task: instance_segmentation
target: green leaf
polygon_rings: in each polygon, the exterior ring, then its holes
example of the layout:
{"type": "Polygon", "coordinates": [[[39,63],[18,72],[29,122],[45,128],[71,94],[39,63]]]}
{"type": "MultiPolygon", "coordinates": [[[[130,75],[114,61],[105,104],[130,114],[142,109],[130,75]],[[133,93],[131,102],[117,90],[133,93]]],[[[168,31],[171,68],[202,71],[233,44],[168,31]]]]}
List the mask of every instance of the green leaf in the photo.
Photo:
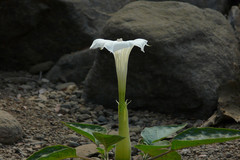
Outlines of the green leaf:
{"type": "Polygon", "coordinates": [[[239,139],[240,137],[240,131],[238,130],[229,129],[221,128],[212,128],[208,127],[210,128],[191,128],[181,133],[174,138],[172,142],[172,146],[171,148],[175,150],[184,148],[196,146],[206,144],[218,143],[236,139],[239,139]]]}
{"type": "Polygon", "coordinates": [[[161,150],[162,148],[166,148],[170,147],[170,142],[169,145],[161,146],[147,145],[139,144],[141,145],[135,145],[135,149],[136,148],[142,151],[146,154],[152,153],[153,152],[157,152],[161,150]]]}
{"type": "Polygon", "coordinates": [[[72,130],[78,133],[79,134],[84,136],[89,139],[96,144],[97,144],[97,142],[94,136],[93,137],[93,132],[105,133],[108,131],[105,128],[97,125],[85,124],[76,123],[62,122],[63,124],[72,130]]]}
{"type": "Polygon", "coordinates": [[[169,147],[171,145],[169,141],[165,140],[161,141],[158,141],[151,144],[151,145],[156,146],[168,146],[169,147]]]}
{"type": "Polygon", "coordinates": [[[117,135],[109,135],[96,132],[93,132],[94,137],[102,144],[103,144],[106,149],[108,150],[109,147],[113,147],[111,146],[113,145],[124,139],[126,137],[124,137],[117,135]]]}
{"type": "MultiPolygon", "coordinates": [[[[161,156],[161,157],[154,159],[157,160],[181,160],[181,155],[180,155],[175,151],[170,151],[170,152],[166,154],[161,156]]],[[[155,157],[164,153],[168,152],[170,150],[164,149],[160,149],[162,150],[157,150],[159,151],[155,150],[152,151],[148,154],[152,157],[155,157]]]]}
{"type": "Polygon", "coordinates": [[[108,152],[116,146],[114,145],[112,145],[107,148],[107,152],[108,152]]]}
{"type": "Polygon", "coordinates": [[[155,142],[159,141],[173,134],[182,129],[187,125],[185,124],[181,124],[183,125],[177,125],[161,126],[156,126],[148,128],[145,128],[141,133],[141,135],[146,143],[150,145],[155,142]]]}
{"type": "Polygon", "coordinates": [[[99,147],[95,148],[97,149],[99,153],[104,155],[104,149],[103,149],[99,147]]]}
{"type": "Polygon", "coordinates": [[[75,158],[77,157],[75,149],[70,147],[59,145],[54,145],[56,146],[52,146],[46,147],[37,152],[36,152],[28,158],[26,159],[29,160],[60,160],[68,158],[75,158]]]}

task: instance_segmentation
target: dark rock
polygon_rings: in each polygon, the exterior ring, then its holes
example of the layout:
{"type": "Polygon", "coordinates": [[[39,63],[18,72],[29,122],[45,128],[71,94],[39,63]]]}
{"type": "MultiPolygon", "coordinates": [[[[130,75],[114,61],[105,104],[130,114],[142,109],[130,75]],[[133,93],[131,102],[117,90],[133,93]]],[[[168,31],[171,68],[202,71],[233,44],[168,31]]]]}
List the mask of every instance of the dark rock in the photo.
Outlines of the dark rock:
{"type": "MultiPolygon", "coordinates": [[[[106,25],[103,34],[104,38],[109,39],[116,39],[121,37],[126,40],[128,39],[143,38],[149,40],[150,47],[145,48],[146,55],[141,52],[136,46],[133,50],[130,56],[127,89],[127,99],[134,100],[130,103],[129,108],[141,108],[169,113],[175,113],[179,114],[184,113],[188,116],[204,118],[210,116],[217,106],[217,90],[220,85],[231,79],[235,79],[234,68],[234,64],[238,64],[239,53],[237,41],[230,25],[223,15],[216,11],[209,9],[200,9],[190,4],[178,2],[157,2],[138,1],[129,4],[113,15],[106,25]]],[[[115,101],[118,96],[116,74],[113,56],[108,51],[104,50],[97,55],[94,65],[86,78],[84,92],[82,96],[85,100],[104,105],[105,107],[116,106],[115,101]]]]}
{"type": "MultiPolygon", "coordinates": [[[[0,43],[1,62],[0,69],[29,69],[29,67],[35,64],[46,61],[55,61],[62,55],[88,46],[91,40],[91,37],[82,31],[81,27],[71,16],[70,11],[74,9],[71,3],[67,3],[57,0],[46,1],[32,0],[24,0],[20,1],[16,0],[4,0],[0,2],[1,9],[0,10],[0,43]]],[[[78,21],[82,21],[81,17],[79,17],[78,21]]]]}
{"type": "Polygon", "coordinates": [[[23,132],[20,124],[13,116],[6,112],[2,110],[0,110],[0,143],[5,144],[12,144],[16,142],[17,141],[22,138],[23,134],[23,132]]]}
{"type": "Polygon", "coordinates": [[[1,61],[0,66],[1,70],[18,70],[25,69],[29,70],[29,67],[36,64],[47,61],[56,61],[64,54],[83,49],[89,46],[94,37],[98,36],[110,14],[116,11],[130,1],[128,0],[100,0],[102,1],[94,0],[51,0],[0,0],[0,7],[0,57],[1,61]]]}
{"type": "Polygon", "coordinates": [[[89,70],[93,64],[95,57],[95,51],[93,50],[88,50],[88,49],[83,51],[72,53],[73,54],[68,54],[60,58],[56,65],[47,73],[47,77],[50,81],[55,82],[59,81],[66,82],[70,82],[81,83],[85,78],[89,70]]]}
{"type": "Polygon", "coordinates": [[[240,44],[240,10],[238,6],[232,6],[232,7],[228,15],[228,19],[234,30],[237,38],[240,44]]]}
{"type": "Polygon", "coordinates": [[[33,74],[39,74],[41,71],[43,73],[49,71],[54,64],[55,63],[51,61],[47,61],[47,62],[40,63],[35,65],[30,68],[29,72],[33,74]]]}
{"type": "MultiPolygon", "coordinates": [[[[210,8],[218,11],[224,14],[227,14],[230,8],[231,4],[231,0],[178,0],[178,2],[184,2],[189,3],[198,7],[203,8],[210,8]]],[[[175,1],[173,0],[146,0],[149,1],[175,1]]]]}

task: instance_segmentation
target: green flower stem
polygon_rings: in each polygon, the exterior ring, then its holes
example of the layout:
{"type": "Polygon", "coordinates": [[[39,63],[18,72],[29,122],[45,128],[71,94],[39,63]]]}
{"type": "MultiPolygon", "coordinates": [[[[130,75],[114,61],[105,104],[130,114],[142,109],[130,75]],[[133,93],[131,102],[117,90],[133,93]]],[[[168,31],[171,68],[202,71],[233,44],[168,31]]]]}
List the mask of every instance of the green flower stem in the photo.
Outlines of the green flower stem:
{"type": "Polygon", "coordinates": [[[116,148],[115,159],[118,160],[130,160],[131,158],[131,147],[129,131],[128,113],[127,106],[126,102],[125,101],[123,102],[119,102],[118,110],[119,126],[119,135],[125,137],[125,139],[124,139],[118,143],[117,142],[116,148]]]}
{"type": "Polygon", "coordinates": [[[109,160],[109,155],[107,149],[108,148],[105,148],[104,152],[105,156],[104,154],[105,160],[109,160]]]}

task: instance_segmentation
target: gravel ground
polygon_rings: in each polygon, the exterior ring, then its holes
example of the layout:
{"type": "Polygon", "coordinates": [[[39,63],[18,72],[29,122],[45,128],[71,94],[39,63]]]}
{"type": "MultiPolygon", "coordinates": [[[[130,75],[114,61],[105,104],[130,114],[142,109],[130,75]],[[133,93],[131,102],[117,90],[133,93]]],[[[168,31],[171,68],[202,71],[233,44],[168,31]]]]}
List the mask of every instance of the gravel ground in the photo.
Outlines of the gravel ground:
{"type": "MultiPolygon", "coordinates": [[[[113,131],[117,129],[117,110],[107,109],[100,105],[86,104],[81,100],[82,86],[77,86],[73,83],[63,84],[52,84],[46,79],[39,80],[39,77],[31,75],[25,72],[0,72],[0,109],[8,112],[14,116],[21,124],[24,131],[24,138],[13,145],[6,145],[0,144],[0,160],[23,160],[36,151],[46,146],[58,144],[62,144],[74,147],[90,143],[90,142],[83,137],[77,135],[62,124],[61,121],[70,122],[78,122],[102,125],[113,131]]],[[[187,119],[183,117],[176,117],[149,111],[141,111],[129,110],[130,131],[132,143],[132,145],[136,145],[140,137],[140,133],[143,128],[158,125],[177,124],[188,123],[188,127],[197,126],[201,125],[203,121],[198,119],[187,119]]],[[[179,152],[182,156],[183,160],[240,160],[240,140],[236,140],[227,142],[180,150],[179,152]]],[[[218,125],[217,127],[240,129],[240,125],[231,120],[230,120],[218,125]]],[[[133,148],[133,155],[137,155],[138,151],[133,148]]]]}

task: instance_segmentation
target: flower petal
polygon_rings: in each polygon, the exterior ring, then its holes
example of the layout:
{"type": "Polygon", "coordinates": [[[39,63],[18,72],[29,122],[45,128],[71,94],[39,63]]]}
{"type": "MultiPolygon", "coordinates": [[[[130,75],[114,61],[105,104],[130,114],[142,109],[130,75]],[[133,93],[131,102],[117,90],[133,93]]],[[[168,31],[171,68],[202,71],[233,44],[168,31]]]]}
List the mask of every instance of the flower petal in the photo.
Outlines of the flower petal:
{"type": "Polygon", "coordinates": [[[126,41],[116,41],[101,39],[97,39],[95,40],[94,40],[90,48],[91,49],[101,48],[101,49],[105,48],[109,51],[113,53],[118,50],[120,50],[124,48],[131,48],[135,46],[136,46],[142,49],[140,50],[144,52],[144,46],[148,44],[147,43],[148,41],[144,39],[138,39],[126,41]]]}
{"type": "Polygon", "coordinates": [[[138,47],[141,48],[141,51],[144,52],[144,49],[145,45],[149,45],[147,43],[148,41],[144,39],[139,39],[141,38],[133,40],[131,42],[133,45],[138,47]]]}
{"type": "Polygon", "coordinates": [[[90,47],[90,49],[94,49],[99,48],[103,49],[106,42],[107,43],[112,42],[110,40],[100,39],[96,39],[96,41],[95,39],[90,47]]]}

